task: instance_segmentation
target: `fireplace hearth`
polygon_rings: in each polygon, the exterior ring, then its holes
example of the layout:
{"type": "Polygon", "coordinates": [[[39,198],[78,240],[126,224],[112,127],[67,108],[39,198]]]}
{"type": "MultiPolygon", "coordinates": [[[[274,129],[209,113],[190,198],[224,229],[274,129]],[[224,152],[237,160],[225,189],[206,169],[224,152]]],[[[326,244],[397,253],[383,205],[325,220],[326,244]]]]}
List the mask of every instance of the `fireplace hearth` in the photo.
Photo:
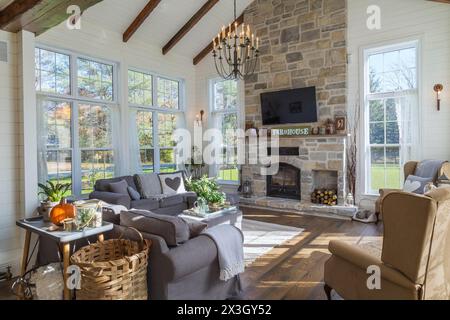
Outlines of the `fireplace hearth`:
{"type": "Polygon", "coordinates": [[[285,163],[279,163],[279,169],[277,174],[267,176],[267,196],[272,197],[284,198],[289,199],[301,200],[301,170],[289,164],[285,163]]]}

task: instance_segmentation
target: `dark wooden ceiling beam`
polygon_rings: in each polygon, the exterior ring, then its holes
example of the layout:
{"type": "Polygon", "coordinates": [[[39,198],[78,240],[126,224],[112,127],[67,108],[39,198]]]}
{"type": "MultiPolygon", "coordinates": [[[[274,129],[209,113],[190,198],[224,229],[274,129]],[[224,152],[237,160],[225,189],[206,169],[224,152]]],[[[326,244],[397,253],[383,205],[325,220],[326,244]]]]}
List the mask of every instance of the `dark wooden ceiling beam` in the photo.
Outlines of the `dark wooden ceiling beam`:
{"type": "Polygon", "coordinates": [[[32,0],[18,1],[16,0],[3,9],[0,13],[0,28],[4,28],[6,26],[12,21],[18,18],[37,5],[44,0],[32,0]]]}
{"type": "Polygon", "coordinates": [[[427,0],[429,1],[443,3],[450,4],[450,0],[427,0]]]}
{"type": "Polygon", "coordinates": [[[90,7],[102,1],[103,0],[16,0],[0,12],[0,29],[11,32],[18,32],[22,30],[26,30],[35,33],[37,36],[66,20],[70,16],[67,12],[67,8],[72,5],[76,5],[80,7],[81,12],[83,12],[90,7]]]}
{"type": "Polygon", "coordinates": [[[208,0],[192,17],[172,38],[168,43],[164,46],[162,51],[164,55],[168,53],[190,30],[202,19],[202,17],[206,15],[220,0],[208,0]]]}
{"type": "Polygon", "coordinates": [[[135,19],[130,25],[124,33],[123,36],[123,42],[127,42],[139,28],[153,11],[154,11],[161,1],[162,0],[150,0],[147,4],[141,11],[135,19]]]}
{"type": "MultiPolygon", "coordinates": [[[[212,40],[193,60],[193,64],[196,65],[204,59],[207,55],[211,53],[213,49],[213,48],[212,40]]],[[[231,32],[231,33],[235,31],[235,23],[236,23],[238,28],[244,21],[244,14],[243,14],[237,18],[231,25],[231,29],[230,31],[228,26],[225,31],[226,33],[231,32]]]]}

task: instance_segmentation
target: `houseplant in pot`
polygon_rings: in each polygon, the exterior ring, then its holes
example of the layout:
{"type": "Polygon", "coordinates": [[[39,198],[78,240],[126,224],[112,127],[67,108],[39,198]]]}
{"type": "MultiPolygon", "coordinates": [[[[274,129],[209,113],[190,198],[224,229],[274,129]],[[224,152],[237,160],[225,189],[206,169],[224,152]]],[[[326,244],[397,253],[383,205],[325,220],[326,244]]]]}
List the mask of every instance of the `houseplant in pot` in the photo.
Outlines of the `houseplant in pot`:
{"type": "Polygon", "coordinates": [[[223,207],[225,203],[226,197],[225,193],[221,192],[218,184],[216,178],[209,178],[205,175],[198,179],[188,178],[186,181],[186,187],[188,191],[192,191],[196,193],[199,198],[206,200],[209,206],[213,211],[219,209],[223,207]]]}
{"type": "Polygon", "coordinates": [[[44,199],[41,203],[41,205],[38,211],[44,218],[44,221],[50,221],[50,213],[53,208],[60,203],[63,198],[70,192],[71,188],[71,183],[63,184],[50,181],[46,181],[46,184],[39,183],[38,185],[40,190],[38,194],[40,196],[44,199]]]}

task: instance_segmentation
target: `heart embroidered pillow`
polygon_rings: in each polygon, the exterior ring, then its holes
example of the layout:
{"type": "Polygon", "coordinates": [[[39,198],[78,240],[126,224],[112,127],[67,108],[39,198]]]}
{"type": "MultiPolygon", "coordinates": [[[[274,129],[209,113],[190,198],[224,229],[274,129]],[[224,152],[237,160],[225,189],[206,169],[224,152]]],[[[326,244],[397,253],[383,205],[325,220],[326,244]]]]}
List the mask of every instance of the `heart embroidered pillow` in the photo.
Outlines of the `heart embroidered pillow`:
{"type": "Polygon", "coordinates": [[[161,173],[158,175],[160,180],[162,190],[163,194],[172,195],[172,194],[185,193],[186,191],[183,178],[183,173],[184,172],[180,171],[179,172],[167,173],[161,173]]]}
{"type": "Polygon", "coordinates": [[[432,183],[433,179],[434,178],[424,178],[412,175],[409,175],[406,180],[404,184],[403,191],[411,193],[422,194],[424,194],[425,186],[426,188],[427,184],[432,183]]]}

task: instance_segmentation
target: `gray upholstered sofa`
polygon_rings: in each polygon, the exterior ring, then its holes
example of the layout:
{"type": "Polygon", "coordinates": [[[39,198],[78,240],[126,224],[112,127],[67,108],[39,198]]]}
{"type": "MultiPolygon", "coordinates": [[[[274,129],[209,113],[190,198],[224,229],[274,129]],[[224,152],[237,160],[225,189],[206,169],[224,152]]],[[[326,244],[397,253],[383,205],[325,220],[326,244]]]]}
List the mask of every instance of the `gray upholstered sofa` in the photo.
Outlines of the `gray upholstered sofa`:
{"type": "MultiPolygon", "coordinates": [[[[149,299],[156,300],[223,300],[237,297],[242,289],[239,275],[225,282],[219,279],[220,273],[217,248],[214,242],[210,237],[201,234],[175,246],[168,244],[166,240],[156,232],[150,233],[138,224],[133,225],[141,232],[144,238],[152,241],[149,257],[148,274],[148,283],[149,299]]],[[[157,174],[149,174],[144,176],[147,180],[146,189],[150,187],[153,195],[147,199],[132,200],[130,195],[114,193],[110,191],[110,184],[125,180],[129,186],[141,193],[141,197],[148,196],[148,190],[144,191],[137,175],[98,180],[95,185],[95,189],[90,195],[90,199],[98,199],[111,204],[121,205],[129,209],[147,210],[162,216],[176,216],[186,209],[192,207],[197,198],[195,193],[188,192],[171,196],[163,195],[157,174]]],[[[123,225],[122,212],[112,210],[108,210],[103,213],[103,220],[114,223],[114,230],[106,235],[106,239],[117,238],[121,236],[125,238],[136,239],[136,234],[123,225]]],[[[235,199],[228,199],[234,203],[235,199]]],[[[228,228],[234,228],[231,224],[228,228]]]]}
{"type": "MultiPolygon", "coordinates": [[[[217,248],[214,242],[210,237],[200,234],[177,246],[169,246],[164,237],[144,232],[138,225],[133,225],[139,229],[144,238],[152,241],[148,262],[148,292],[150,300],[222,300],[238,298],[242,289],[240,277],[236,276],[226,282],[219,279],[220,273],[217,248]]],[[[129,229],[124,225],[115,225],[114,229],[106,238],[117,238],[121,236],[133,240],[138,240],[136,233],[129,229]]],[[[234,228],[230,225],[225,227],[234,228]]]]}
{"type": "Polygon", "coordinates": [[[197,198],[196,194],[192,192],[188,192],[180,194],[170,195],[163,195],[158,175],[154,173],[143,175],[125,176],[108,179],[97,180],[94,187],[94,191],[89,196],[90,199],[98,199],[106,202],[110,204],[122,205],[129,209],[133,208],[136,209],[148,210],[159,214],[178,215],[184,210],[192,207],[197,198]],[[110,184],[122,181],[125,180],[129,186],[140,193],[140,199],[134,201],[129,194],[111,192],[110,184]],[[145,176],[149,183],[145,186],[151,191],[145,190],[152,195],[144,197],[142,187],[137,183],[140,176],[145,176]]]}

